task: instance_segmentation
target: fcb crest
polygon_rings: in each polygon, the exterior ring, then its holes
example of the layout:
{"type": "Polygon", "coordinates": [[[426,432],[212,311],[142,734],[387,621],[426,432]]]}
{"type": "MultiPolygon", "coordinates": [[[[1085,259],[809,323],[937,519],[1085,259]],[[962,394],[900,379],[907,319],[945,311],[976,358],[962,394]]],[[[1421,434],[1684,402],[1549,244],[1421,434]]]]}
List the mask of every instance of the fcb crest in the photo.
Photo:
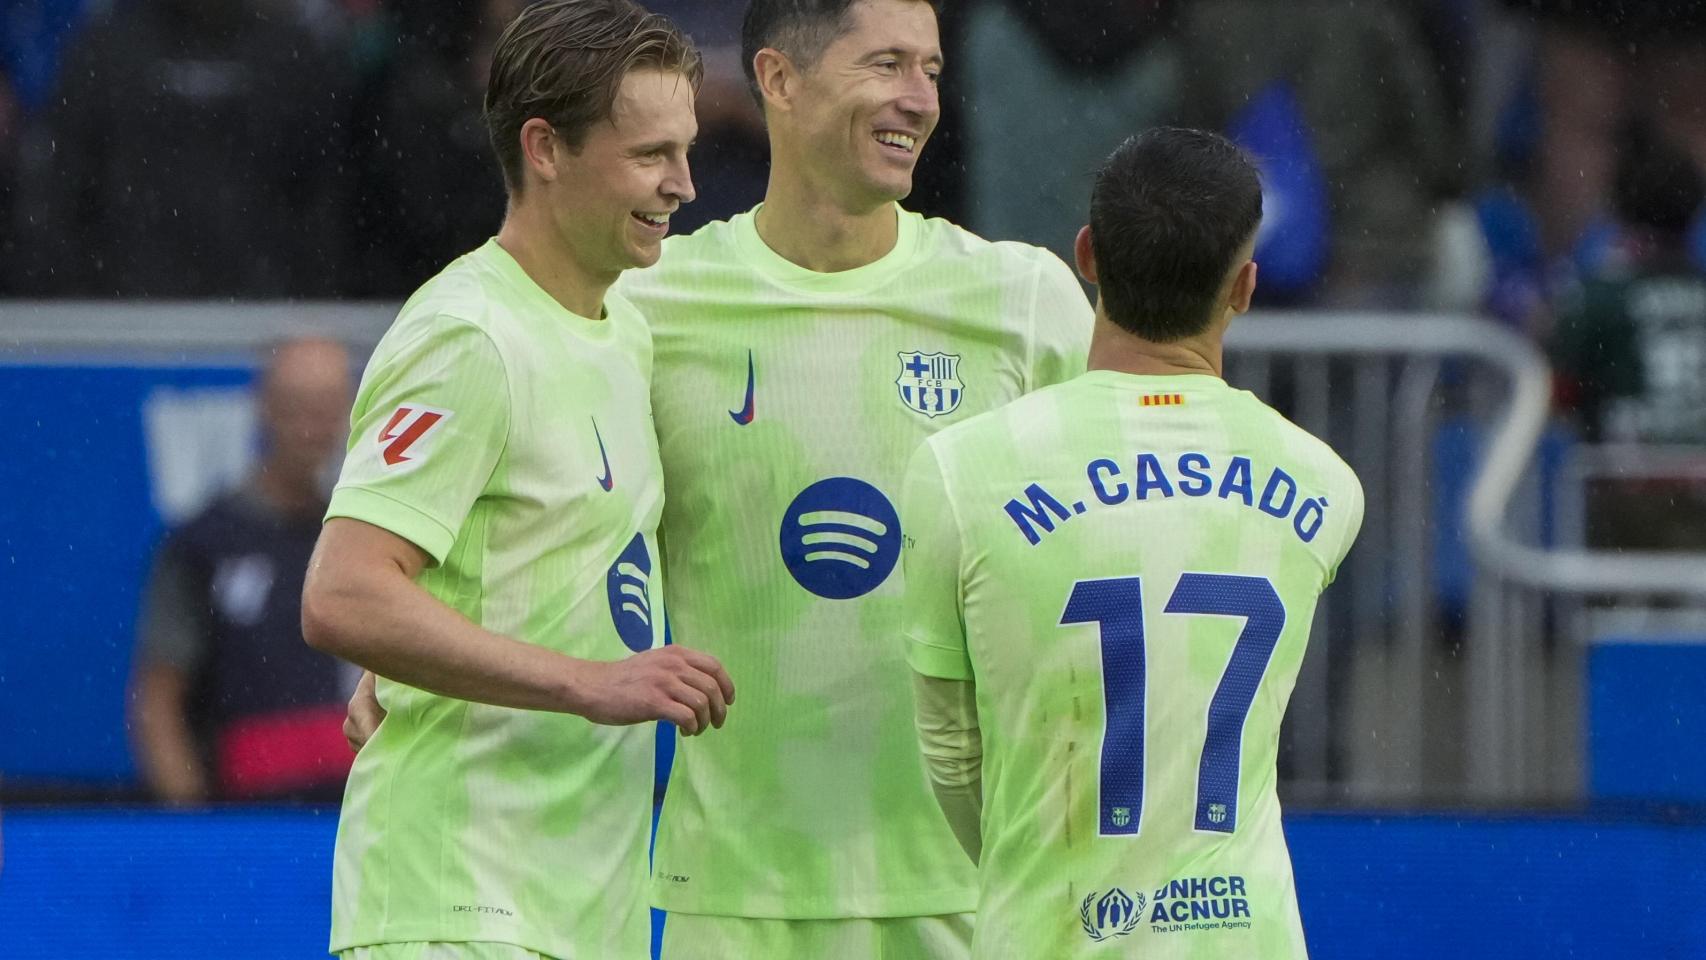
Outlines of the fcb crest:
{"type": "Polygon", "coordinates": [[[957,375],[960,356],[937,353],[913,352],[900,352],[901,371],[896,381],[900,398],[908,408],[932,418],[953,412],[959,407],[964,394],[964,385],[957,375]]]}

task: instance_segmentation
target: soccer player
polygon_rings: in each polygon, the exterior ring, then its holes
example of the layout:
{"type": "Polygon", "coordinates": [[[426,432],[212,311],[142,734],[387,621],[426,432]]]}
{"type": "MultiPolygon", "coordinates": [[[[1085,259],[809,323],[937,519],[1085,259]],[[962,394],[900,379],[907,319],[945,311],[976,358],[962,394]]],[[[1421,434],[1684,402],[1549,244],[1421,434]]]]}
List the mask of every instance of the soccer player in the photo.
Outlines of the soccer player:
{"type": "Polygon", "coordinates": [[[1211,132],[1159,128],[1123,143],[1101,170],[1075,252],[1079,271],[1100,289],[1089,373],[938,433],[921,446],[909,468],[900,512],[907,529],[904,630],[916,681],[919,738],[944,810],[981,872],[974,957],[1097,957],[1111,954],[1163,958],[1303,958],[1306,954],[1274,783],[1279,726],[1302,659],[1314,608],[1359,530],[1364,502],[1356,476],[1327,446],[1221,378],[1223,336],[1232,318],[1248,308],[1257,277],[1252,248],[1262,209],[1257,172],[1237,147],[1211,132]]]}
{"type": "Polygon", "coordinates": [[[498,237],[454,262],[409,299],[371,359],[352,413],[353,436],[304,590],[303,629],[310,644],[379,673],[378,698],[390,712],[354,763],[340,821],[335,859],[332,950],[355,960],[426,958],[640,958],[648,955],[647,860],[653,729],[643,721],[668,719],[690,734],[721,724],[734,688],[714,658],[682,648],[653,649],[663,634],[656,528],[662,505],[661,473],[650,417],[651,337],[633,307],[607,290],[622,270],[655,262],[671,211],[694,196],[685,152],[696,131],[691,99],[701,72],[697,53],[672,25],[624,0],[555,0],[530,6],[501,36],[491,69],[485,112],[510,199],[498,237]]]}
{"type": "Polygon", "coordinates": [[[766,196],[756,209],[667,242],[658,266],[624,275],[619,285],[654,329],[657,357],[653,404],[668,497],[662,526],[673,637],[718,655],[741,684],[741,707],[718,736],[682,744],[663,806],[654,860],[654,904],[667,910],[663,960],[791,957],[929,960],[967,955],[975,874],[937,808],[913,742],[909,672],[898,636],[901,590],[896,566],[906,529],[894,507],[908,458],[921,440],[942,428],[1083,371],[1092,310],[1068,267],[1041,247],[989,241],[902,209],[917,160],[939,119],[937,80],[943,68],[935,6],[925,0],[752,0],[743,24],[743,58],[766,120],[773,161],[766,196]]]}

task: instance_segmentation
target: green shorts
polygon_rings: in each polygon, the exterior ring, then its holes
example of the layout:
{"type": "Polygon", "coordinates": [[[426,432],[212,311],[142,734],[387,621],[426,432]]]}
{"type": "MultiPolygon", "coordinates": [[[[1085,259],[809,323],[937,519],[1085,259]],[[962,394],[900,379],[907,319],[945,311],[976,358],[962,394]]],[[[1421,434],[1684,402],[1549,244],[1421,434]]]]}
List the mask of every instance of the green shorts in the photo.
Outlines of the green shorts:
{"type": "Polygon", "coordinates": [[[496,942],[475,941],[471,942],[406,942],[370,945],[348,949],[338,955],[341,960],[553,960],[543,955],[511,944],[496,942]]]}
{"type": "Polygon", "coordinates": [[[974,919],[973,913],[921,917],[788,920],[671,913],[666,917],[660,960],[758,960],[797,958],[816,960],[968,960],[974,919]]]}

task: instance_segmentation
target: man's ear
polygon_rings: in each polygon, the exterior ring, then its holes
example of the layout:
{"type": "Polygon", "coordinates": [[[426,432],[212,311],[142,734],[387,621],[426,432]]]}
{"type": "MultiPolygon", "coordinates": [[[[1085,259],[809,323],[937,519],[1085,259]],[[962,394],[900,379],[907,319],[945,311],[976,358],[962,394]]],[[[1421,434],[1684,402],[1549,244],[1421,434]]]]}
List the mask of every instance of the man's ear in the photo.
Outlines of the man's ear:
{"type": "Polygon", "coordinates": [[[1085,281],[1092,284],[1098,284],[1098,272],[1094,254],[1092,233],[1089,225],[1084,225],[1077,233],[1074,244],[1075,263],[1078,272],[1085,281]]]}
{"type": "Polygon", "coordinates": [[[1243,263],[1234,278],[1228,300],[1228,307],[1237,314],[1242,314],[1249,310],[1257,284],[1258,265],[1253,259],[1243,263]]]}
{"type": "Polygon", "coordinates": [[[558,177],[557,164],[559,158],[558,153],[564,146],[551,124],[542,118],[534,117],[524,122],[519,134],[522,151],[524,182],[530,172],[536,178],[550,183],[558,177]]]}
{"type": "Polygon", "coordinates": [[[754,75],[765,107],[785,112],[791,110],[793,96],[797,93],[800,75],[795,66],[787,55],[773,48],[767,47],[756,52],[753,59],[754,75]]]}

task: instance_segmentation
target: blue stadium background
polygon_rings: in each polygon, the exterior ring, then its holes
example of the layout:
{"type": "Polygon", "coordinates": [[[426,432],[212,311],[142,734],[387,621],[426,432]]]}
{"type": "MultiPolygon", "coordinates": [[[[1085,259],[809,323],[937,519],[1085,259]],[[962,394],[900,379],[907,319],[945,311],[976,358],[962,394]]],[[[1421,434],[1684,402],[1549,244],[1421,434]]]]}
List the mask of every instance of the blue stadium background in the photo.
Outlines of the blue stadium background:
{"type": "MultiPolygon", "coordinates": [[[[1295,812],[1287,822],[1306,927],[1316,958],[1696,958],[1706,950],[1706,822],[1691,812],[1706,795],[1700,731],[1706,731],[1706,661],[1697,646],[1601,643],[1592,654],[1586,749],[1592,759],[1591,801],[1580,810],[1555,815],[1486,813],[1295,812]]],[[[122,792],[134,780],[122,713],[137,589],[161,522],[152,500],[140,410],[151,390],[242,387],[253,376],[245,364],[197,366],[33,362],[0,366],[0,489],[29,491],[0,503],[4,603],[0,604],[0,671],[0,767],[10,783],[122,792]]],[[[0,958],[308,957],[324,953],[336,811],[322,808],[178,812],[93,805],[11,808],[0,821],[0,958]]]]}

